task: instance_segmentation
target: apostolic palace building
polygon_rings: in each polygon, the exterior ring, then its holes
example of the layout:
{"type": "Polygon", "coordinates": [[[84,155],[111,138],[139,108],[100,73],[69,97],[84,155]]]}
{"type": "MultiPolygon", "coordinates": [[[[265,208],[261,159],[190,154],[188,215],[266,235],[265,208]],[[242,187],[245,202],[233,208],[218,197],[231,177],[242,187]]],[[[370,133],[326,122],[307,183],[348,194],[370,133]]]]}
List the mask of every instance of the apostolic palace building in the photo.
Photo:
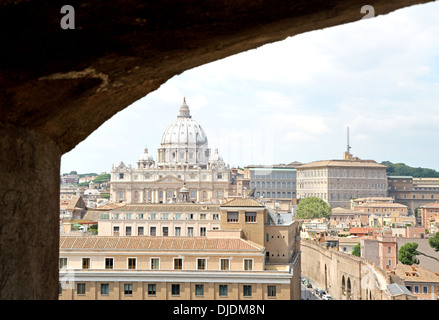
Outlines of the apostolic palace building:
{"type": "Polygon", "coordinates": [[[192,118],[185,98],[176,119],[169,124],[162,135],[161,143],[156,163],[146,147],[137,163],[137,167],[127,166],[122,162],[115,168],[114,164],[111,173],[111,202],[124,202],[128,204],[159,203],[173,203],[182,201],[202,203],[207,202],[221,203],[228,196],[230,181],[230,170],[216,150],[212,153],[208,146],[208,139],[200,124],[192,118]]]}

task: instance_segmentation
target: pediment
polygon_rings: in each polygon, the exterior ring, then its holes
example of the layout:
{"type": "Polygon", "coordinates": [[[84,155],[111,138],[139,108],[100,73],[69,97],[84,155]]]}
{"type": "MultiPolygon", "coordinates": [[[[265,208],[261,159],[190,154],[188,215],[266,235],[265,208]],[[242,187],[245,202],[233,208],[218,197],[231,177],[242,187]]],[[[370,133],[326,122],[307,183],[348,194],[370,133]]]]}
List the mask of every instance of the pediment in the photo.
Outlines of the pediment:
{"type": "Polygon", "coordinates": [[[184,181],[184,180],[175,176],[169,174],[165,176],[160,179],[156,180],[156,182],[154,183],[161,184],[179,184],[183,185],[184,181]]]}

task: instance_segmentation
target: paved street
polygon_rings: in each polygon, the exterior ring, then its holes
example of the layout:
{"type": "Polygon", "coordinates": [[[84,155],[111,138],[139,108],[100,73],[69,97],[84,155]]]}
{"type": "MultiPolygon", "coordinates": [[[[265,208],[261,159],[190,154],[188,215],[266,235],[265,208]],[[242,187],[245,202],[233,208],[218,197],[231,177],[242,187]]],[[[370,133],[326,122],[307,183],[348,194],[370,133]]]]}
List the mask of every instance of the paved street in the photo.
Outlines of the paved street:
{"type": "Polygon", "coordinates": [[[301,296],[302,300],[320,300],[322,299],[314,294],[314,290],[317,288],[321,289],[318,284],[317,282],[310,278],[305,276],[302,273],[301,278],[302,279],[306,279],[310,284],[311,282],[312,288],[307,288],[301,280],[301,296]]]}

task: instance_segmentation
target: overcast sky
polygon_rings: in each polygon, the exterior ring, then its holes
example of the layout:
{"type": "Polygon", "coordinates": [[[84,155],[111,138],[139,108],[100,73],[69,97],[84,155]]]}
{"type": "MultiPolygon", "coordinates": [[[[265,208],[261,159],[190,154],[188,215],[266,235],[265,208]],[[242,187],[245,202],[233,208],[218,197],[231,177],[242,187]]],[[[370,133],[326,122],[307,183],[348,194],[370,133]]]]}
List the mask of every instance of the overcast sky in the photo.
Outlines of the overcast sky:
{"type": "Polygon", "coordinates": [[[390,14],[296,36],[193,69],[171,79],[157,90],[118,113],[61,159],[61,173],[75,170],[81,173],[110,171],[113,164],[125,163],[135,165],[146,145],[156,161],[162,134],[168,124],[176,118],[180,106],[185,96],[193,118],[198,121],[206,133],[212,150],[216,148],[230,166],[244,166],[252,164],[276,164],[297,161],[304,163],[319,160],[340,159],[346,148],[346,127],[349,126],[351,153],[363,159],[382,161],[402,162],[415,167],[424,167],[439,170],[439,2],[433,2],[396,11],[390,14]]]}

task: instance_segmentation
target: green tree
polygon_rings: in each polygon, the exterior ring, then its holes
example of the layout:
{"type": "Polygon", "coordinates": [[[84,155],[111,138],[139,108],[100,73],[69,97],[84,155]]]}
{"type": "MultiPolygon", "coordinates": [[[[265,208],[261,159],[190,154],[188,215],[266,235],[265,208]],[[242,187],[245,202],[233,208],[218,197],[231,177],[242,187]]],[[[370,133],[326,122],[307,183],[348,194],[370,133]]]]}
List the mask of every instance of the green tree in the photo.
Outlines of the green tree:
{"type": "Polygon", "coordinates": [[[361,247],[359,242],[358,244],[353,247],[352,255],[359,257],[361,257],[361,247]]]}
{"type": "MultiPolygon", "coordinates": [[[[439,259],[435,257],[426,254],[419,251],[417,251],[418,245],[418,243],[408,243],[402,246],[399,251],[398,256],[399,261],[404,264],[409,265],[415,264],[419,264],[419,260],[417,257],[418,255],[422,255],[435,260],[439,262],[439,259]]],[[[439,238],[438,233],[436,233],[434,237],[430,238],[429,243],[432,248],[436,250],[434,251],[439,251],[439,242],[438,244],[439,238]]]]}
{"type": "Polygon", "coordinates": [[[434,236],[429,238],[429,243],[430,247],[432,247],[437,253],[439,250],[439,232],[436,232],[434,236]]]}
{"type": "Polygon", "coordinates": [[[296,217],[298,219],[311,219],[324,217],[329,218],[332,212],[332,209],[326,202],[319,198],[315,197],[307,197],[300,200],[299,204],[297,208],[296,217]]]}
{"type": "Polygon", "coordinates": [[[398,260],[402,263],[406,265],[419,264],[419,259],[417,259],[418,252],[416,250],[419,244],[415,243],[407,243],[401,247],[398,253],[398,260]]]}

